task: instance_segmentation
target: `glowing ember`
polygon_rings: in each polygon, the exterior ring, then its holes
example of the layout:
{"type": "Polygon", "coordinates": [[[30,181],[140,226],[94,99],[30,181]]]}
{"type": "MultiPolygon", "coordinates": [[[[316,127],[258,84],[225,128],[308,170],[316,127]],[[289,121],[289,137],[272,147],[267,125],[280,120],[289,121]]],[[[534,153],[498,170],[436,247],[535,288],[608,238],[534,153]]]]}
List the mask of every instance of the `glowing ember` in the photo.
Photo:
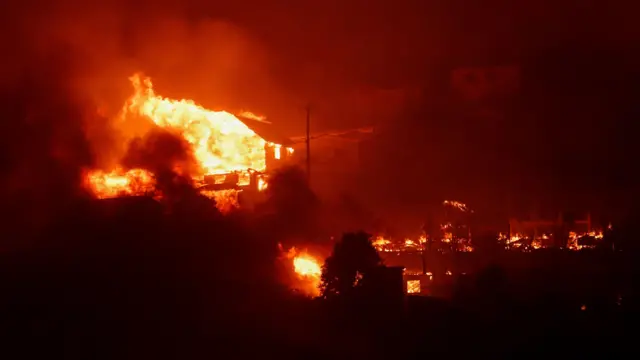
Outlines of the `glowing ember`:
{"type": "Polygon", "coordinates": [[[461,202],[457,201],[449,200],[445,200],[443,203],[443,205],[448,205],[458,209],[459,210],[465,212],[474,212],[468,208],[467,205],[461,202]]]}

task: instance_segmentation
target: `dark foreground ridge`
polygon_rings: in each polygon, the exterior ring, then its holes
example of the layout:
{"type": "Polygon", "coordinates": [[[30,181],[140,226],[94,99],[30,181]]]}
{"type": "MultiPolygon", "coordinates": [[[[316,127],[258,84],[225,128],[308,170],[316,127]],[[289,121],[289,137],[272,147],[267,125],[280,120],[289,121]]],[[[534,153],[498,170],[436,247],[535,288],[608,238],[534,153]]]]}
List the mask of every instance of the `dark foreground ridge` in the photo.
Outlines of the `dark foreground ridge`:
{"type": "Polygon", "coordinates": [[[132,358],[179,359],[264,357],[269,358],[467,358],[472,355],[504,358],[553,355],[580,357],[600,350],[613,357],[633,348],[625,335],[634,321],[629,317],[637,307],[632,281],[633,267],[625,274],[595,273],[588,278],[568,278],[554,271],[509,274],[498,265],[458,279],[452,300],[406,296],[401,302],[386,301],[398,295],[393,288],[379,289],[371,295],[316,301],[296,295],[279,283],[275,265],[277,241],[264,232],[260,219],[245,214],[229,218],[176,202],[170,210],[149,198],[127,198],[104,201],[82,201],[31,242],[29,249],[5,252],[0,260],[0,280],[3,291],[0,300],[0,326],[3,358],[125,359],[132,358]]]}

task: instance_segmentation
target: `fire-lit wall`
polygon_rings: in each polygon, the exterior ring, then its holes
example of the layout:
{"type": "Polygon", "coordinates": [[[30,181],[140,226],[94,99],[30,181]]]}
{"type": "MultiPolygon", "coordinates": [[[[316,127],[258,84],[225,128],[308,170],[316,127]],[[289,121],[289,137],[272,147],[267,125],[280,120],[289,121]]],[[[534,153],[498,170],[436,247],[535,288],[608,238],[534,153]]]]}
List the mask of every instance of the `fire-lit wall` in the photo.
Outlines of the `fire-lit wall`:
{"type": "Polygon", "coordinates": [[[266,167],[267,171],[272,171],[277,169],[280,167],[291,163],[294,155],[294,151],[293,148],[273,143],[267,143],[265,146],[265,155],[266,167]]]}

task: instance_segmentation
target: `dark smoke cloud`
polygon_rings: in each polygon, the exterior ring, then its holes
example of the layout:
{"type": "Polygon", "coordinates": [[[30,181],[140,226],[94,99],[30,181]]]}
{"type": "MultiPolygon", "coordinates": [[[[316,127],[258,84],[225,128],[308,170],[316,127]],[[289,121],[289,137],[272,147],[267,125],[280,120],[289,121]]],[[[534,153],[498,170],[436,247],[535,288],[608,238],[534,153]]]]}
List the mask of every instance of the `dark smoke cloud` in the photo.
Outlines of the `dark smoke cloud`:
{"type": "MultiPolygon", "coordinates": [[[[172,198],[188,196],[192,197],[198,194],[193,186],[192,177],[199,171],[198,164],[192,152],[191,146],[180,134],[171,132],[160,128],[156,128],[151,130],[142,137],[131,140],[126,153],[122,161],[122,165],[127,168],[143,168],[154,174],[157,184],[157,189],[161,191],[165,197],[172,198]]],[[[213,207],[208,200],[208,208],[213,207]]]]}
{"type": "Polygon", "coordinates": [[[176,170],[185,175],[191,175],[197,168],[197,162],[193,155],[191,146],[180,134],[171,132],[160,128],[157,128],[150,131],[142,137],[133,139],[130,143],[126,154],[122,161],[123,166],[130,168],[144,168],[154,173],[172,170],[176,170]]]}
{"type": "Polygon", "coordinates": [[[311,189],[308,184],[305,172],[297,167],[286,167],[275,172],[269,180],[269,185],[266,191],[266,201],[258,207],[258,212],[264,216],[266,228],[265,232],[272,234],[281,241],[290,241],[294,244],[307,243],[318,235],[319,226],[320,202],[316,195],[311,189]]]}

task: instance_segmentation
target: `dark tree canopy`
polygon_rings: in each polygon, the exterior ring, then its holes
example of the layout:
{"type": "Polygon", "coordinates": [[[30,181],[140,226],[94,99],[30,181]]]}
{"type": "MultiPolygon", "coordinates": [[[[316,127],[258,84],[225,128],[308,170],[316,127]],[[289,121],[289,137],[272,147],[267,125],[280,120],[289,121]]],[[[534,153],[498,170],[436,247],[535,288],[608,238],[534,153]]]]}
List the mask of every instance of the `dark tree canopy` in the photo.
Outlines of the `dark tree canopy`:
{"type": "Polygon", "coordinates": [[[376,268],[382,265],[382,261],[376,250],[371,243],[371,236],[363,232],[357,233],[347,233],[343,235],[342,239],[335,244],[332,254],[326,260],[322,270],[322,287],[323,296],[328,297],[339,295],[347,296],[357,288],[366,283],[367,274],[376,268]]]}
{"type": "Polygon", "coordinates": [[[317,205],[318,200],[313,192],[309,187],[304,171],[297,167],[286,167],[275,172],[269,182],[269,186],[266,190],[268,196],[274,203],[273,205],[282,211],[288,211],[292,213],[303,211],[306,213],[317,205]]]}

